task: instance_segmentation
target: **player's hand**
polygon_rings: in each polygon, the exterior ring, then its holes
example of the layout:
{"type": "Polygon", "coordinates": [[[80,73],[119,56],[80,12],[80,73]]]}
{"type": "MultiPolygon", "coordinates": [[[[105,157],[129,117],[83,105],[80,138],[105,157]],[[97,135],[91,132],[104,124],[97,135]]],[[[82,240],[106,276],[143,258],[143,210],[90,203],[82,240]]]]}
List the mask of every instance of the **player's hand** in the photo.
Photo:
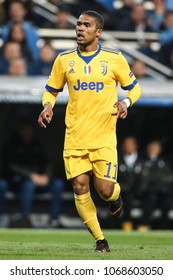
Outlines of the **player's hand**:
{"type": "Polygon", "coordinates": [[[119,102],[117,102],[114,104],[114,108],[117,108],[117,118],[125,119],[126,118],[128,113],[127,110],[127,106],[125,102],[123,101],[119,102]]]}
{"type": "Polygon", "coordinates": [[[38,119],[38,123],[41,127],[46,128],[46,125],[50,123],[52,119],[53,115],[53,112],[52,107],[50,103],[48,103],[40,114],[38,119]]]}

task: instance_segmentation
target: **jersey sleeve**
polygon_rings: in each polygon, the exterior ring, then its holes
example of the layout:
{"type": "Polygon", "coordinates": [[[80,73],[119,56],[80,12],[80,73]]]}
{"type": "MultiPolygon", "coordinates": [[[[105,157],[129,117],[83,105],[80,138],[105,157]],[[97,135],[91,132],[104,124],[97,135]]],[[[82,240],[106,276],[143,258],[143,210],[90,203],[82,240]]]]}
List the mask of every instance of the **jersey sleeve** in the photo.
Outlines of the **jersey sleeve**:
{"type": "Polygon", "coordinates": [[[126,59],[122,54],[121,52],[120,52],[117,57],[116,66],[115,72],[116,78],[120,83],[121,87],[125,90],[130,90],[139,82],[136,79],[136,78],[131,70],[129,65],[126,59]]]}
{"type": "Polygon", "coordinates": [[[51,73],[48,80],[45,89],[51,92],[57,93],[63,91],[64,86],[66,82],[66,79],[62,64],[61,58],[60,54],[55,60],[53,65],[51,73]]]}
{"type": "Polygon", "coordinates": [[[131,102],[131,105],[133,105],[140,97],[142,93],[141,88],[138,82],[135,87],[128,91],[127,97],[129,97],[131,102]]]}

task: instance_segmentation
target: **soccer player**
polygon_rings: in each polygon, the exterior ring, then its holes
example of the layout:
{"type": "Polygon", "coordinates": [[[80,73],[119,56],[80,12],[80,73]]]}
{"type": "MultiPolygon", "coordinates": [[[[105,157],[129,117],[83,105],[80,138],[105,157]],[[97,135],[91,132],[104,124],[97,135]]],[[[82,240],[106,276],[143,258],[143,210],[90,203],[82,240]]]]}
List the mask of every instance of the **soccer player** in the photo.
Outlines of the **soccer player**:
{"type": "Polygon", "coordinates": [[[40,114],[38,120],[39,125],[44,128],[50,123],[53,115],[53,107],[55,104],[58,93],[62,90],[67,82],[69,94],[69,100],[67,105],[65,118],[66,128],[64,148],[63,154],[67,179],[71,181],[73,186],[75,203],[78,212],[81,218],[96,242],[95,252],[109,252],[110,250],[108,243],[103,234],[98,219],[95,205],[90,194],[90,174],[93,174],[95,188],[102,199],[108,202],[111,215],[116,218],[120,216],[123,206],[120,194],[120,187],[117,181],[117,161],[116,138],[116,124],[118,118],[126,119],[127,113],[127,108],[135,103],[141,95],[141,91],[140,86],[130,69],[125,57],[120,52],[100,45],[99,41],[104,25],[103,17],[95,11],[85,11],[79,17],[76,27],[77,47],[59,54],[55,61],[42,98],[42,103],[44,108],[40,114]],[[119,82],[124,90],[128,90],[127,97],[118,103],[118,99],[117,86],[119,82]]]}

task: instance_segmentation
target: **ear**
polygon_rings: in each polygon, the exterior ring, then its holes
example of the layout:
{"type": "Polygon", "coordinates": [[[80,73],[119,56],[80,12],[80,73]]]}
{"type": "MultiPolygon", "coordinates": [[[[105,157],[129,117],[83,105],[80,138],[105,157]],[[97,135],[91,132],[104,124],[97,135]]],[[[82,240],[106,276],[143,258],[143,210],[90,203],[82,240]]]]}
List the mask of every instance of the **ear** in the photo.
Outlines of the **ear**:
{"type": "Polygon", "coordinates": [[[97,29],[96,36],[97,38],[101,36],[102,32],[102,29],[97,29]]]}

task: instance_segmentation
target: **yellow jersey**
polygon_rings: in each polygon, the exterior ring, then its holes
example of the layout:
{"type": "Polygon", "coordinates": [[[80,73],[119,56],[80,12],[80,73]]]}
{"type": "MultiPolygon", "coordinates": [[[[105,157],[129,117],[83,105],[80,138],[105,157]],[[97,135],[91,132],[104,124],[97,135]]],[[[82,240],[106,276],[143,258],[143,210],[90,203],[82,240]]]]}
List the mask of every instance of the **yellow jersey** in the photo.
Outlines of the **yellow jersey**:
{"type": "Polygon", "coordinates": [[[118,101],[118,93],[117,91],[118,83],[120,83],[122,88],[126,90],[130,90],[138,83],[135,77],[131,71],[126,59],[121,52],[99,45],[97,51],[93,53],[82,53],[76,48],[70,50],[59,54],[54,63],[51,74],[46,85],[46,90],[55,94],[63,90],[65,84],[67,83],[69,95],[68,105],[67,103],[65,122],[66,126],[64,149],[95,149],[105,147],[116,146],[116,124],[117,118],[116,113],[117,109],[112,106],[118,101]]]}

